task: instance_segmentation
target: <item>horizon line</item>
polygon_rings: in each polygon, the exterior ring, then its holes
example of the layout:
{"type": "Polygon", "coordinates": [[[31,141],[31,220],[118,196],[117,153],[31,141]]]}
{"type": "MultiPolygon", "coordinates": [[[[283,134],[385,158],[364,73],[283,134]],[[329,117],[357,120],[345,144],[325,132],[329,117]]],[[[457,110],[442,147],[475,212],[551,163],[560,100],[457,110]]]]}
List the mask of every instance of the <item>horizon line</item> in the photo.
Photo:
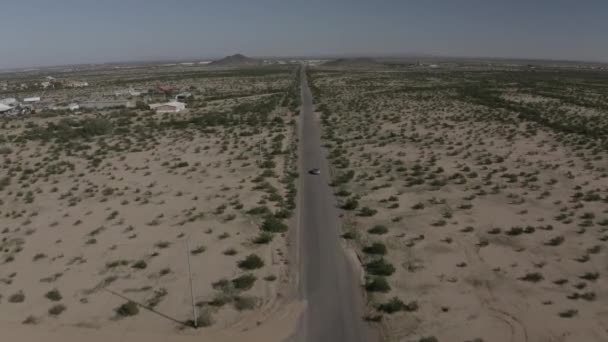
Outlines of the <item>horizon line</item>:
{"type": "Polygon", "coordinates": [[[0,72],[22,72],[43,69],[57,68],[74,66],[99,65],[137,64],[138,63],[147,64],[177,62],[214,61],[233,55],[240,54],[250,58],[259,59],[327,59],[352,58],[418,58],[422,59],[426,58],[443,59],[484,60],[521,61],[573,63],[596,64],[608,64],[608,61],[596,60],[528,57],[480,56],[452,55],[421,53],[369,53],[365,54],[361,53],[323,54],[295,55],[249,55],[242,52],[236,52],[233,54],[220,57],[216,55],[205,57],[171,57],[147,58],[143,57],[139,59],[126,60],[111,60],[103,62],[89,62],[58,64],[36,65],[31,66],[0,68],[0,72]]]}

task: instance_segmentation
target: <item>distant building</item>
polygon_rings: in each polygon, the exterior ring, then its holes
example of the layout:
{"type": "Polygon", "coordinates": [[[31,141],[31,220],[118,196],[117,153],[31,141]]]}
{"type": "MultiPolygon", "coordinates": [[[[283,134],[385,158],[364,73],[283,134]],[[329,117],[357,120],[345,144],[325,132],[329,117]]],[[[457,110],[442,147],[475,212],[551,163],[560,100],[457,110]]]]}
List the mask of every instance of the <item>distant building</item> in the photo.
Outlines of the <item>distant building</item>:
{"type": "Polygon", "coordinates": [[[72,103],[68,105],[68,109],[72,111],[74,111],[80,109],[80,107],[78,103],[72,103]]]}
{"type": "Polygon", "coordinates": [[[188,99],[192,97],[192,94],[188,92],[184,92],[176,95],[175,100],[178,102],[186,102],[187,100],[188,99]]]}
{"type": "Polygon", "coordinates": [[[43,81],[45,82],[41,82],[40,85],[43,86],[41,87],[45,89],[51,86],[52,84],[52,83],[48,81],[43,81]]]}
{"type": "Polygon", "coordinates": [[[14,109],[13,107],[3,104],[0,103],[0,113],[5,113],[10,111],[14,109]]]}
{"type": "Polygon", "coordinates": [[[7,98],[0,100],[0,104],[2,104],[8,106],[13,107],[18,105],[18,103],[17,99],[13,98],[7,98]]]}
{"type": "Polygon", "coordinates": [[[88,82],[84,81],[77,81],[69,80],[71,81],[66,81],[64,82],[64,86],[74,88],[87,87],[89,86],[88,82]]]}
{"type": "Polygon", "coordinates": [[[30,98],[25,98],[24,97],[23,102],[27,103],[31,103],[40,102],[41,98],[39,97],[28,97],[30,98]]]}
{"type": "Polygon", "coordinates": [[[124,89],[116,90],[114,93],[115,96],[140,96],[148,92],[147,90],[142,90],[131,88],[127,88],[129,89],[124,89]]]}
{"type": "Polygon", "coordinates": [[[178,102],[170,102],[166,103],[154,104],[149,105],[150,109],[154,110],[158,113],[177,113],[182,111],[185,110],[186,106],[184,103],[178,102]]]}
{"type": "Polygon", "coordinates": [[[166,85],[161,85],[157,87],[157,90],[160,92],[171,92],[175,90],[176,88],[174,86],[166,85]]]}

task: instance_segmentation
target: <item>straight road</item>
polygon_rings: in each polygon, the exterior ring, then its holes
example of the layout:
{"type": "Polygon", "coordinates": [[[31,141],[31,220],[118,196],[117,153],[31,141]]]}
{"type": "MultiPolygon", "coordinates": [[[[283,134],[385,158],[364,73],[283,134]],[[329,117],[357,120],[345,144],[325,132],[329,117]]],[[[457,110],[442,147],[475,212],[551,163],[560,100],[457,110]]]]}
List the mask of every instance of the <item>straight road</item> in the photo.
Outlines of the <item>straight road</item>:
{"type": "Polygon", "coordinates": [[[362,319],[364,307],[361,286],[351,264],[341,246],[339,234],[339,221],[337,205],[332,189],[329,185],[330,179],[328,164],[324,151],[321,146],[320,129],[320,122],[313,112],[312,97],[308,84],[305,67],[301,67],[301,92],[302,104],[300,116],[301,122],[299,135],[300,149],[300,209],[298,238],[300,267],[300,294],[307,304],[307,308],[300,322],[296,340],[306,342],[362,342],[375,341],[371,330],[362,319]],[[321,175],[311,175],[307,172],[313,168],[320,168],[321,175]]]}

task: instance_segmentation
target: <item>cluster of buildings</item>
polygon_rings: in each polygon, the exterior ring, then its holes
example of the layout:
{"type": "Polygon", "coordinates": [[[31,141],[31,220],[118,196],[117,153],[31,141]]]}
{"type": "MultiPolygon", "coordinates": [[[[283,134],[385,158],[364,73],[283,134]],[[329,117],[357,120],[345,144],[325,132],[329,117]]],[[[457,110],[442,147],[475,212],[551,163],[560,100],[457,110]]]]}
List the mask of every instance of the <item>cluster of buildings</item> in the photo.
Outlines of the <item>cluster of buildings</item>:
{"type": "Polygon", "coordinates": [[[28,98],[24,98],[21,102],[15,98],[8,98],[0,99],[0,116],[13,116],[30,112],[32,109],[33,104],[40,101],[40,97],[32,97],[28,98]]]}
{"type": "MultiPolygon", "coordinates": [[[[136,89],[132,87],[116,90],[89,98],[76,101],[72,100],[68,102],[56,103],[48,98],[42,101],[41,96],[21,98],[8,98],[0,99],[0,116],[15,116],[41,110],[63,110],[76,111],[82,109],[88,109],[101,110],[117,108],[138,108],[142,104],[158,113],[177,113],[186,110],[186,103],[194,96],[189,92],[178,92],[178,88],[167,85],[159,85],[153,89],[136,89]]],[[[89,83],[76,81],[62,82],[62,86],[77,87],[86,87],[89,83]]],[[[48,76],[42,85],[47,88],[57,84],[55,78],[48,76]]]]}
{"type": "Polygon", "coordinates": [[[20,83],[16,83],[12,84],[5,81],[0,83],[0,90],[4,91],[15,90],[38,89],[47,89],[60,87],[69,88],[79,88],[88,87],[89,85],[88,81],[76,80],[58,80],[51,76],[46,76],[42,81],[38,82],[20,83]]]}
{"type": "Polygon", "coordinates": [[[164,103],[149,104],[149,108],[156,111],[158,113],[177,113],[182,111],[186,109],[186,103],[192,96],[193,94],[186,92],[175,95],[175,100],[164,103]]]}

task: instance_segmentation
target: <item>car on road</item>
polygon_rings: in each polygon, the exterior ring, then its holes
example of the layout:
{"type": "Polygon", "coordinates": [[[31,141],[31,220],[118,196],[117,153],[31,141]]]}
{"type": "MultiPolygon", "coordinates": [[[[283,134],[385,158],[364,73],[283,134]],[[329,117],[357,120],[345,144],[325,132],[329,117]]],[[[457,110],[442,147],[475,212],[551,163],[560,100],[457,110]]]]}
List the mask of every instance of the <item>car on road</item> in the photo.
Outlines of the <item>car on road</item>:
{"type": "Polygon", "coordinates": [[[309,174],[314,175],[320,175],[321,171],[320,173],[320,169],[316,168],[312,168],[314,169],[309,170],[309,174]]]}

